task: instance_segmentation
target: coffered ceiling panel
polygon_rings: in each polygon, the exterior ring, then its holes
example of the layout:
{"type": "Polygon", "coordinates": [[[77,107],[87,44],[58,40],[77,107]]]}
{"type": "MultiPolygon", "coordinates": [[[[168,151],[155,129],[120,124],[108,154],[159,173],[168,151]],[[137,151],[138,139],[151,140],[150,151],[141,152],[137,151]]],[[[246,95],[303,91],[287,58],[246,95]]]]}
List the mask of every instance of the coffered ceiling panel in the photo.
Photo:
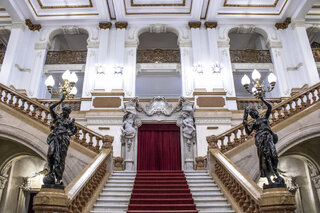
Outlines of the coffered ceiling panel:
{"type": "Polygon", "coordinates": [[[11,22],[11,20],[10,16],[6,10],[5,8],[0,7],[0,23],[4,23],[11,22]]]}
{"type": "Polygon", "coordinates": [[[151,0],[130,0],[131,2],[131,6],[185,6],[186,0],[161,0],[157,1],[151,0]]]}
{"type": "Polygon", "coordinates": [[[43,9],[47,9],[64,8],[82,8],[93,7],[92,0],[67,0],[69,1],[63,0],[53,0],[55,1],[49,0],[37,0],[38,3],[42,10],[43,9]]]}
{"type": "Polygon", "coordinates": [[[279,1],[280,0],[241,0],[224,0],[224,6],[227,7],[276,7],[279,1]]]}

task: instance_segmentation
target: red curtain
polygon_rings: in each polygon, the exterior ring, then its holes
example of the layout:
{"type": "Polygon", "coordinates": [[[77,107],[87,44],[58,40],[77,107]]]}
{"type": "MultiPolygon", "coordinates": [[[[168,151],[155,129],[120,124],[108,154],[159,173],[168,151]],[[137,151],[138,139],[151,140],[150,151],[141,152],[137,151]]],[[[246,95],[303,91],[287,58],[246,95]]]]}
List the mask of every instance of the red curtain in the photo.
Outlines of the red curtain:
{"type": "Polygon", "coordinates": [[[138,171],[141,170],[181,170],[181,157],[180,134],[180,128],[174,124],[143,124],[138,130],[138,171]]]}

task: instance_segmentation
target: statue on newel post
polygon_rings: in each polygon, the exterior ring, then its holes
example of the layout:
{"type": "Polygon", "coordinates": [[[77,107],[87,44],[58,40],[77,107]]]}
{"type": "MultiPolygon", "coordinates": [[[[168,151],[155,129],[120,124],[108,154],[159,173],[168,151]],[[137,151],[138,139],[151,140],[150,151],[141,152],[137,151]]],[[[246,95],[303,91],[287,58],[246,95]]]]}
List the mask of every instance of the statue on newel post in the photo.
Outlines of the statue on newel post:
{"type": "Polygon", "coordinates": [[[47,138],[47,142],[49,146],[47,156],[47,161],[49,168],[49,173],[45,176],[43,180],[44,184],[43,187],[48,188],[64,188],[63,184],[62,179],[65,166],[65,159],[67,155],[67,151],[70,143],[70,137],[77,133],[77,128],[75,124],[75,119],[70,120],[69,115],[71,112],[71,106],[67,105],[62,108],[61,114],[57,114],[54,109],[57,106],[62,103],[65,98],[63,95],[60,101],[50,106],[50,113],[53,120],[53,123],[51,127],[51,132],[47,138]]]}
{"type": "Polygon", "coordinates": [[[272,105],[267,101],[263,97],[261,93],[258,98],[267,106],[267,110],[264,116],[260,117],[259,112],[255,109],[246,107],[244,113],[243,124],[245,128],[245,132],[249,135],[255,130],[255,143],[257,150],[259,161],[260,177],[266,177],[268,181],[268,185],[264,184],[263,188],[265,189],[269,188],[286,187],[284,180],[279,174],[277,167],[278,167],[278,157],[275,145],[278,141],[278,137],[271,129],[269,122],[269,118],[271,113],[272,105]],[[249,115],[255,120],[249,124],[248,124],[248,115],[249,115]],[[274,177],[273,181],[270,177],[274,177]]]}

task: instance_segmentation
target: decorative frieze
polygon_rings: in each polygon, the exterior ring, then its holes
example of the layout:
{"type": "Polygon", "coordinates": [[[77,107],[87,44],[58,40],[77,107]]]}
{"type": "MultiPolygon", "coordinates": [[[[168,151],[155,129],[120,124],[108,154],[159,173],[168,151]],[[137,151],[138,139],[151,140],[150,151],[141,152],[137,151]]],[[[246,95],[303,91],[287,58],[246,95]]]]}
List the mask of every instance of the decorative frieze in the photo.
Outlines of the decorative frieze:
{"type": "Polygon", "coordinates": [[[85,64],[86,62],[87,55],[87,51],[74,51],[67,50],[63,51],[48,51],[45,64],[85,64]]]}
{"type": "Polygon", "coordinates": [[[275,26],[277,29],[277,30],[282,29],[287,29],[289,25],[291,22],[291,18],[286,18],[286,20],[282,23],[276,23],[275,26]]]}
{"type": "Polygon", "coordinates": [[[5,51],[0,51],[0,64],[2,64],[4,59],[5,53],[5,51]]]}
{"type": "Polygon", "coordinates": [[[205,22],[205,24],[204,24],[207,30],[208,28],[212,29],[217,27],[217,22],[205,22]]]}
{"type": "Polygon", "coordinates": [[[232,64],[233,63],[272,63],[271,55],[270,54],[269,50],[256,50],[249,49],[245,50],[230,50],[230,55],[232,64]]]}
{"type": "Polygon", "coordinates": [[[138,50],[137,53],[137,63],[180,63],[180,50],[168,49],[167,50],[161,49],[155,49],[153,50],[138,50]]]}
{"type": "Polygon", "coordinates": [[[111,22],[103,22],[105,23],[102,22],[100,23],[99,24],[99,28],[104,30],[109,29],[111,28],[112,24],[111,22]]]}
{"type": "Polygon", "coordinates": [[[39,24],[33,24],[30,19],[26,19],[25,22],[26,25],[28,26],[29,30],[34,31],[40,31],[41,27],[41,25],[39,24]]]}
{"type": "Polygon", "coordinates": [[[200,21],[198,22],[189,22],[188,24],[190,28],[196,28],[194,29],[199,28],[201,27],[201,22],[200,21]]]}
{"type": "Polygon", "coordinates": [[[115,25],[116,28],[119,29],[126,29],[128,25],[128,23],[126,22],[116,22],[115,25]]]}

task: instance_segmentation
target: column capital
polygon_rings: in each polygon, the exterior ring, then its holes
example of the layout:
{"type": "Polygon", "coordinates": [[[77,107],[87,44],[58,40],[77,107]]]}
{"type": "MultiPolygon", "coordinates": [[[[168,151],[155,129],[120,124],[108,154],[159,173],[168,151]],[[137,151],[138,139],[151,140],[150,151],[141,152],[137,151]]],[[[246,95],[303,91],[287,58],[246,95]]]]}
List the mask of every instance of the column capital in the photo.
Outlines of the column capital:
{"type": "Polygon", "coordinates": [[[201,22],[199,21],[195,21],[197,22],[189,22],[188,24],[191,29],[194,28],[196,29],[201,27],[201,22]]]}
{"type": "Polygon", "coordinates": [[[205,24],[204,24],[207,30],[208,28],[212,29],[217,27],[217,22],[205,22],[205,24]]]}
{"type": "Polygon", "coordinates": [[[291,18],[288,17],[288,19],[287,17],[283,23],[276,23],[275,26],[277,29],[277,30],[282,29],[287,29],[289,25],[291,22],[291,18]]]}
{"type": "Polygon", "coordinates": [[[128,23],[126,22],[116,22],[115,25],[116,28],[119,29],[126,29],[128,25],[128,23]]]}
{"type": "Polygon", "coordinates": [[[34,31],[40,31],[41,27],[41,25],[39,24],[33,24],[30,19],[26,19],[25,22],[26,25],[28,26],[29,30],[34,31]]]}
{"type": "Polygon", "coordinates": [[[110,22],[100,22],[99,24],[99,28],[103,30],[110,29],[112,25],[112,23],[110,22]]]}

